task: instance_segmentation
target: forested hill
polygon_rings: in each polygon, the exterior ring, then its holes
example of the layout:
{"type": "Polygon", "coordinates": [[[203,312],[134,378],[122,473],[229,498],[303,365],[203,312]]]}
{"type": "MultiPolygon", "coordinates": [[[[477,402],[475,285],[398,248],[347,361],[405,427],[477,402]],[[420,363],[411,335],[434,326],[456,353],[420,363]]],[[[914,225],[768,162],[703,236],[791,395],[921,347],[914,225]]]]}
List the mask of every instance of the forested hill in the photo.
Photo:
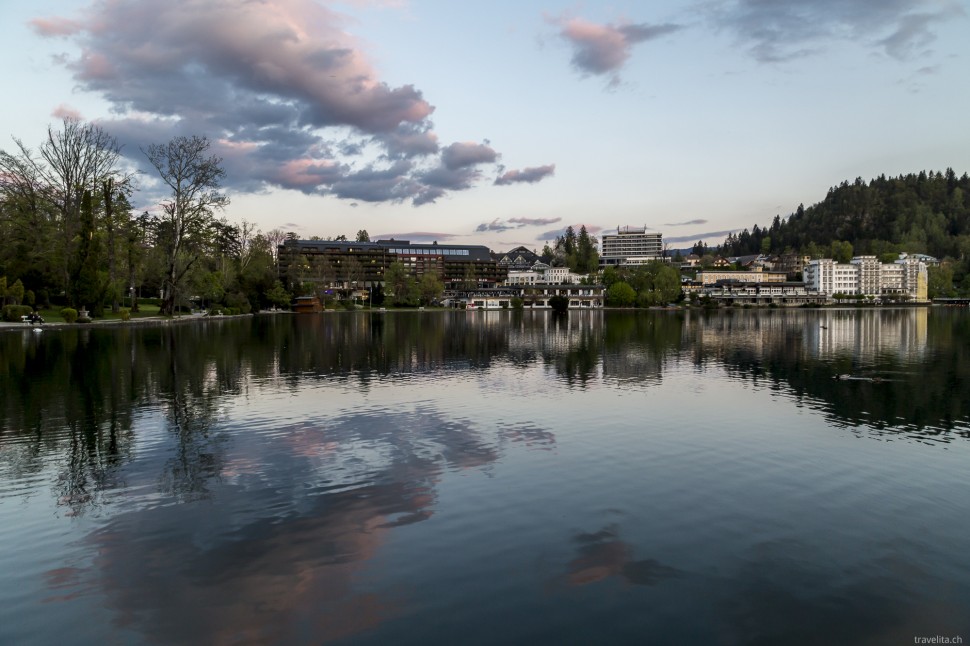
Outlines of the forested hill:
{"type": "Polygon", "coordinates": [[[776,216],[771,224],[728,236],[720,252],[727,256],[763,253],[799,252],[814,256],[824,255],[834,242],[849,242],[855,255],[866,254],[881,255],[903,251],[962,261],[970,260],[970,178],[966,173],[958,177],[951,168],[943,172],[926,171],[889,178],[882,175],[866,183],[860,178],[830,189],[824,200],[806,208],[801,206],[787,218],[776,216]]]}

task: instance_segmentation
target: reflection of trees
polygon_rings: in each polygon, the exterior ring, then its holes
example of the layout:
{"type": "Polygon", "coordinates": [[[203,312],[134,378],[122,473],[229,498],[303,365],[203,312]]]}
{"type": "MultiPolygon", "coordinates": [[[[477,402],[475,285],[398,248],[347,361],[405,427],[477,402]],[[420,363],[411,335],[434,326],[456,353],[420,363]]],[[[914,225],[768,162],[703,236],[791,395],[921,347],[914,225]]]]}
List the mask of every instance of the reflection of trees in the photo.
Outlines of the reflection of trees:
{"type": "Polygon", "coordinates": [[[958,429],[961,435],[970,437],[970,321],[964,312],[942,310],[911,309],[880,311],[797,311],[783,312],[745,311],[702,317],[690,328],[695,361],[715,360],[723,364],[731,377],[782,386],[797,399],[826,410],[838,423],[896,432],[917,429],[923,436],[958,429]],[[840,336],[832,338],[834,329],[840,336]]]}

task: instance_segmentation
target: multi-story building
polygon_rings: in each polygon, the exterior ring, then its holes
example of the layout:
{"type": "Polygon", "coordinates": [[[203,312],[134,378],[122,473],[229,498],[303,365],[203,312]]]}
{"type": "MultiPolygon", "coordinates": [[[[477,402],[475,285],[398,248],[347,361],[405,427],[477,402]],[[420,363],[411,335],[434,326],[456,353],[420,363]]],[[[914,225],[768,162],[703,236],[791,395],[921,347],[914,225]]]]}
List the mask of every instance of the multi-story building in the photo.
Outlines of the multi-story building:
{"type": "Polygon", "coordinates": [[[742,283],[781,283],[786,281],[786,274],[783,272],[767,272],[758,267],[751,271],[713,270],[698,271],[696,280],[703,285],[711,285],[718,282],[725,281],[730,281],[742,283]]]}
{"type": "Polygon", "coordinates": [[[633,265],[645,264],[663,259],[663,252],[662,233],[648,233],[646,228],[628,227],[617,227],[617,234],[604,233],[601,238],[602,242],[600,260],[600,264],[604,266],[633,265]]]}
{"type": "Polygon", "coordinates": [[[819,259],[810,261],[803,270],[803,278],[806,288],[817,291],[831,297],[838,294],[850,296],[876,297],[897,297],[902,295],[915,302],[925,302],[927,298],[927,274],[925,264],[920,260],[910,257],[902,258],[892,263],[880,263],[875,256],[859,256],[854,258],[847,264],[837,262],[832,259],[819,259]]]}
{"type": "Polygon", "coordinates": [[[436,273],[447,288],[492,287],[505,280],[508,271],[493,260],[487,247],[476,245],[456,245],[420,244],[397,240],[380,240],[373,242],[324,241],[320,240],[287,240],[279,249],[280,274],[291,282],[307,282],[347,289],[372,287],[383,283],[385,270],[395,261],[400,262],[416,277],[431,272],[436,273]]]}
{"type": "Polygon", "coordinates": [[[509,271],[505,283],[507,285],[532,285],[543,284],[548,285],[571,284],[579,284],[584,276],[572,272],[566,267],[550,267],[541,263],[537,262],[530,271],[509,271]]]}

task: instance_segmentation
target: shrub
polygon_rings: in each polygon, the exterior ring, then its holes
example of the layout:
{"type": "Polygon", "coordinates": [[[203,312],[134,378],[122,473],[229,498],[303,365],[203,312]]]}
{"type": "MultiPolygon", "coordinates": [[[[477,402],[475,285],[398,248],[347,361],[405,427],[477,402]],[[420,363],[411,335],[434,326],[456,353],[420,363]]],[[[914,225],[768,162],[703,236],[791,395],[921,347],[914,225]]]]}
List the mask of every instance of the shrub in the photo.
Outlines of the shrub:
{"type": "Polygon", "coordinates": [[[524,302],[522,298],[517,297],[513,297],[510,302],[513,309],[518,310],[522,310],[524,307],[524,302]]]}
{"type": "Polygon", "coordinates": [[[22,316],[25,316],[29,314],[33,311],[31,307],[26,305],[7,305],[2,308],[2,314],[0,316],[4,321],[13,322],[20,322],[22,316]]]}
{"type": "Polygon", "coordinates": [[[130,309],[122,307],[119,310],[120,319],[123,321],[130,321],[130,309]]]}
{"type": "Polygon", "coordinates": [[[73,323],[77,321],[78,317],[78,313],[76,309],[68,307],[66,307],[60,310],[60,314],[64,320],[68,323],[73,323]]]}

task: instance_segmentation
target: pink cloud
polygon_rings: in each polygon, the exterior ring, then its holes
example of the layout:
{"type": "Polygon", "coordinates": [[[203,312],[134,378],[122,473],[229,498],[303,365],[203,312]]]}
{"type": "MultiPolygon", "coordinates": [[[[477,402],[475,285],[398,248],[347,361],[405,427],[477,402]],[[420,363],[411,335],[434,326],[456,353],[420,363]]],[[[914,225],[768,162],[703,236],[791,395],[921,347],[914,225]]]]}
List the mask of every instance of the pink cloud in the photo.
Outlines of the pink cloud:
{"type": "Polygon", "coordinates": [[[574,67],[584,74],[602,75],[614,73],[610,85],[619,84],[619,78],[615,74],[627,61],[635,44],[655,39],[681,29],[680,25],[668,24],[653,25],[645,24],[598,24],[578,18],[565,20],[550,20],[560,26],[560,36],[572,45],[573,53],[571,61],[574,67]]]}
{"type": "Polygon", "coordinates": [[[61,17],[56,17],[47,19],[40,18],[29,21],[29,24],[38,34],[45,37],[64,36],[74,35],[82,29],[81,23],[77,21],[61,17]]]}
{"type": "Polygon", "coordinates": [[[83,120],[81,113],[77,110],[64,104],[60,104],[52,111],[51,116],[60,120],[68,119],[79,120],[83,120]]]}

